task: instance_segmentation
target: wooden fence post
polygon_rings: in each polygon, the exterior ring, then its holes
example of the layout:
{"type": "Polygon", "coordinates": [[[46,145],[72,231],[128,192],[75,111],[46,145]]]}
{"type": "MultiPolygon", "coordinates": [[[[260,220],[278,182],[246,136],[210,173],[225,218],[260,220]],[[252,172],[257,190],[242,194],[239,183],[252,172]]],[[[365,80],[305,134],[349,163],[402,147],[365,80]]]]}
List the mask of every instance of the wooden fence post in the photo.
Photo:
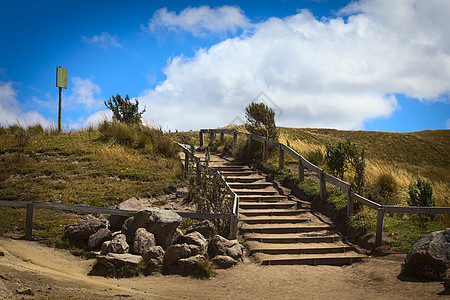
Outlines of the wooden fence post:
{"type": "Polygon", "coordinates": [[[199,139],[200,147],[203,147],[204,143],[204,138],[203,133],[201,130],[199,133],[199,139]]]}
{"type": "Polygon", "coordinates": [[[230,239],[233,240],[237,238],[237,216],[233,214],[230,217],[229,222],[230,220],[230,239]]]}
{"type": "Polygon", "coordinates": [[[279,146],[279,169],[283,169],[284,167],[284,150],[282,148],[280,143],[279,146]]]}
{"type": "Polygon", "coordinates": [[[196,177],[197,183],[200,183],[201,179],[201,168],[200,159],[197,159],[196,162],[196,177]]]}
{"type": "Polygon", "coordinates": [[[320,171],[319,176],[320,194],[320,199],[323,201],[327,200],[326,199],[326,183],[324,177],[324,172],[321,168],[320,171]]]}
{"type": "Polygon", "coordinates": [[[32,236],[33,220],[33,204],[32,202],[28,202],[27,204],[26,217],[26,228],[25,239],[28,240],[32,240],[32,236]]]}
{"type": "Polygon", "coordinates": [[[302,182],[304,181],[304,169],[305,169],[301,159],[299,159],[298,162],[298,171],[299,181],[302,182]]]}
{"type": "Polygon", "coordinates": [[[185,156],[185,172],[187,173],[189,170],[189,155],[190,155],[188,150],[184,150],[185,156]]]}
{"type": "Polygon", "coordinates": [[[263,146],[263,162],[266,162],[268,157],[268,147],[266,141],[264,141],[263,146]]]}
{"type": "Polygon", "coordinates": [[[210,139],[209,144],[210,146],[213,142],[215,138],[215,135],[211,129],[210,134],[210,139]]]}
{"type": "Polygon", "coordinates": [[[382,242],[382,238],[384,222],[385,209],[381,207],[382,208],[378,208],[377,223],[376,233],[376,237],[375,241],[374,248],[381,246],[382,242]]]}
{"type": "Polygon", "coordinates": [[[353,213],[353,200],[351,195],[352,193],[350,184],[347,191],[347,217],[350,218],[353,213]]]}
{"type": "Polygon", "coordinates": [[[237,142],[237,134],[236,130],[233,134],[233,148],[236,146],[237,142]]]}
{"type": "Polygon", "coordinates": [[[224,133],[225,132],[221,131],[220,136],[220,142],[223,143],[224,141],[224,133]]]}

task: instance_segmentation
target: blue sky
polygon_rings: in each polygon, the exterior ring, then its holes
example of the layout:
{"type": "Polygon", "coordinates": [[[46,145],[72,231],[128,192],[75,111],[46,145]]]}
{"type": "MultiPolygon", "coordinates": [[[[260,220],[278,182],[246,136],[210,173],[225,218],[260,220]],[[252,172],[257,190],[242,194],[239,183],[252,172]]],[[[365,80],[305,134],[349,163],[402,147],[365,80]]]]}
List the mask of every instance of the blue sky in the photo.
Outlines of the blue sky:
{"type": "Polygon", "coordinates": [[[450,129],[450,28],[447,23],[450,15],[450,0],[361,0],[352,2],[343,0],[253,1],[45,1],[0,0],[0,124],[7,125],[19,122],[24,125],[38,123],[48,126],[57,120],[58,90],[55,85],[56,66],[68,68],[68,89],[63,91],[63,122],[66,128],[84,128],[111,114],[102,102],[117,93],[139,99],[141,107],[147,107],[143,118],[150,124],[172,130],[183,130],[218,127],[244,121],[244,108],[253,101],[263,101],[277,111],[277,125],[292,127],[321,127],[343,129],[407,132],[431,129],[450,129]]]}

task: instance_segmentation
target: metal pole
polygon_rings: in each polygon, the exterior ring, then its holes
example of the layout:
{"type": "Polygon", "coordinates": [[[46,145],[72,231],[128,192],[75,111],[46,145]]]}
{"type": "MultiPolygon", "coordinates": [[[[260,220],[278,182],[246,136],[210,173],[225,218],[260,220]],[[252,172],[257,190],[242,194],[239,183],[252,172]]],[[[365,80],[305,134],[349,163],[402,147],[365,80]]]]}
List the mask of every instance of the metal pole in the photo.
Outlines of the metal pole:
{"type": "Polygon", "coordinates": [[[59,105],[58,122],[58,131],[61,132],[61,122],[62,106],[62,87],[59,87],[59,105]]]}

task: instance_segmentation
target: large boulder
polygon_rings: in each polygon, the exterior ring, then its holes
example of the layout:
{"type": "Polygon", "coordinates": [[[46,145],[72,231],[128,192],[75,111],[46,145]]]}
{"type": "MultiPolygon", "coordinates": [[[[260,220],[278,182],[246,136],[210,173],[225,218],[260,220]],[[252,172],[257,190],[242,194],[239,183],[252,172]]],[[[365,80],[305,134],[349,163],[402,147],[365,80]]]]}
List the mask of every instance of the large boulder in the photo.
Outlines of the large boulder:
{"type": "Polygon", "coordinates": [[[165,253],[164,259],[164,263],[167,265],[171,265],[177,263],[178,259],[190,257],[192,252],[188,244],[176,244],[178,245],[173,245],[168,248],[165,253]]]}
{"type": "Polygon", "coordinates": [[[198,271],[198,263],[206,260],[205,256],[201,255],[197,255],[186,258],[179,259],[177,264],[178,268],[178,272],[177,273],[184,276],[193,275],[197,275],[198,271]]]}
{"type": "Polygon", "coordinates": [[[144,275],[148,275],[156,273],[160,273],[162,270],[164,258],[165,253],[161,246],[155,246],[148,249],[147,250],[143,255],[144,260],[146,265],[144,271],[144,275]]]}
{"type": "MultiPolygon", "coordinates": [[[[137,211],[143,208],[143,203],[139,200],[134,197],[122,202],[115,207],[116,209],[125,210],[137,211]]],[[[123,216],[111,215],[107,218],[110,223],[110,227],[113,229],[121,229],[124,223],[128,218],[128,217],[123,216]]]]}
{"type": "Polygon", "coordinates": [[[126,236],[123,234],[118,234],[113,237],[112,241],[108,244],[107,248],[107,252],[110,253],[116,253],[121,254],[130,252],[129,251],[129,246],[126,240],[126,236]]]}
{"type": "Polygon", "coordinates": [[[412,247],[406,258],[403,268],[403,274],[410,277],[422,278],[436,280],[441,280],[443,277],[445,272],[450,266],[450,228],[445,229],[447,230],[433,232],[420,240],[412,247]]]}
{"type": "Polygon", "coordinates": [[[184,243],[191,245],[195,245],[199,247],[200,248],[200,252],[201,254],[205,253],[208,249],[208,242],[202,234],[198,232],[194,231],[181,237],[181,242],[184,243]]]}
{"type": "Polygon", "coordinates": [[[232,267],[236,265],[237,263],[237,261],[231,257],[230,256],[222,255],[216,255],[212,260],[213,263],[220,269],[227,269],[232,267]]]}
{"type": "Polygon", "coordinates": [[[66,226],[64,230],[64,238],[71,240],[88,240],[91,235],[95,233],[101,228],[108,228],[109,222],[105,219],[97,218],[91,215],[88,215],[76,223],[72,224],[66,226]]]}
{"type": "Polygon", "coordinates": [[[230,241],[223,237],[219,235],[214,235],[211,239],[209,247],[209,255],[210,257],[214,257],[218,255],[227,255],[227,249],[230,245],[230,241]]]}
{"type": "Polygon", "coordinates": [[[108,267],[113,266],[123,266],[128,264],[131,265],[138,266],[141,261],[143,256],[126,253],[118,254],[120,253],[109,253],[106,255],[101,255],[97,256],[97,261],[101,264],[108,267]]]}
{"type": "Polygon", "coordinates": [[[156,208],[143,208],[137,212],[134,216],[126,220],[122,228],[122,233],[126,234],[128,243],[134,243],[135,233],[138,228],[144,228],[148,231],[154,234],[157,244],[166,250],[172,243],[174,234],[182,219],[178,214],[173,211],[156,208]]]}
{"type": "Polygon", "coordinates": [[[90,236],[88,242],[88,246],[91,250],[99,248],[104,242],[111,239],[112,237],[112,235],[109,229],[107,228],[100,228],[98,231],[90,236]]]}
{"type": "Polygon", "coordinates": [[[140,274],[142,263],[142,257],[138,255],[129,254],[129,253],[122,254],[112,253],[108,253],[107,255],[103,255],[97,256],[97,263],[89,274],[94,275],[98,275],[118,277],[130,277],[137,276],[140,274]]]}
{"type": "Polygon", "coordinates": [[[149,250],[149,248],[156,246],[156,240],[154,235],[146,230],[145,228],[138,228],[135,233],[135,236],[133,246],[133,253],[138,255],[142,255],[149,250]]]}

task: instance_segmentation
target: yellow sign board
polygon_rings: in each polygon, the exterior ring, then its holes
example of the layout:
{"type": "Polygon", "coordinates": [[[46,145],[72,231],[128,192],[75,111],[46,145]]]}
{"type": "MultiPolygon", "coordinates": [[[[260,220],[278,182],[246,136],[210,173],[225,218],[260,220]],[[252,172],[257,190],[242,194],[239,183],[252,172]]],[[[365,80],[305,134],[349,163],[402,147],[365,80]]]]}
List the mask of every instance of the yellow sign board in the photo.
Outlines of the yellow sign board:
{"type": "Polygon", "coordinates": [[[57,73],[56,86],[59,87],[67,89],[67,77],[68,71],[66,68],[62,68],[60,65],[58,68],[57,66],[57,73]]]}

